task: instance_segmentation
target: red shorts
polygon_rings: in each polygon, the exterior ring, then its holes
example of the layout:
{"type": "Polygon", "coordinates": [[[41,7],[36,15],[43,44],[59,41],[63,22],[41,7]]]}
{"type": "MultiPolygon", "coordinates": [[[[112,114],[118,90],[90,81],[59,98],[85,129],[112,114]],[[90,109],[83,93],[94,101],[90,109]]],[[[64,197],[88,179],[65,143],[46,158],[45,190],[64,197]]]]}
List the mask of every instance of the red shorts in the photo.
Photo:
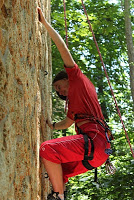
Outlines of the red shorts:
{"type": "MultiPolygon", "coordinates": [[[[64,182],[67,182],[69,177],[70,177],[89,171],[83,166],[82,162],[84,155],[85,150],[84,149],[84,140],[83,135],[79,134],[80,135],[73,135],[50,140],[42,143],[40,149],[40,156],[52,162],[57,163],[62,165],[64,182]]],[[[88,162],[94,167],[97,167],[101,165],[107,160],[108,156],[105,152],[105,149],[110,147],[110,145],[106,140],[104,134],[104,130],[100,125],[89,123],[82,125],[80,128],[92,138],[94,145],[94,159],[88,162]]],[[[91,143],[89,139],[89,154],[90,156],[91,147],[91,143]]]]}

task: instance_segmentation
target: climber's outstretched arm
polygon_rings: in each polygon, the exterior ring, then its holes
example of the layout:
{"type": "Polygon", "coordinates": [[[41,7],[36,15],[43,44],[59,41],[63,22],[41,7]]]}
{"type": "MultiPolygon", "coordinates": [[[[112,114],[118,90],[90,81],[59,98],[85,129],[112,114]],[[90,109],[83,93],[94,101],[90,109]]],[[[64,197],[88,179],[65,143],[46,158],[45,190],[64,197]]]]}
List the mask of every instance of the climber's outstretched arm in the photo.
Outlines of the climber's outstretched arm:
{"type": "Polygon", "coordinates": [[[70,67],[70,68],[74,67],[75,62],[74,61],[64,41],[61,37],[49,23],[48,23],[43,14],[41,8],[38,7],[39,21],[44,25],[48,32],[50,36],[56,45],[60,53],[64,63],[66,67],[70,67]]]}

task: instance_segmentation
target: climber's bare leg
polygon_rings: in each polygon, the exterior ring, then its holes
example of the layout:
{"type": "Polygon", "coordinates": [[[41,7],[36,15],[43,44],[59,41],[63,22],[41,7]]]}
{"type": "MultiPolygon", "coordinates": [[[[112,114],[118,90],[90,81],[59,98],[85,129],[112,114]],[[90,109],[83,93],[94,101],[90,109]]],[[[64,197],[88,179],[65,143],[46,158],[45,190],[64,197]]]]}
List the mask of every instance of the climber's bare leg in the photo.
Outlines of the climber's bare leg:
{"type": "Polygon", "coordinates": [[[59,192],[59,194],[63,194],[64,193],[64,189],[63,176],[62,168],[61,164],[57,164],[47,160],[43,158],[42,161],[43,159],[43,163],[50,179],[51,183],[53,187],[54,192],[59,192]]]}

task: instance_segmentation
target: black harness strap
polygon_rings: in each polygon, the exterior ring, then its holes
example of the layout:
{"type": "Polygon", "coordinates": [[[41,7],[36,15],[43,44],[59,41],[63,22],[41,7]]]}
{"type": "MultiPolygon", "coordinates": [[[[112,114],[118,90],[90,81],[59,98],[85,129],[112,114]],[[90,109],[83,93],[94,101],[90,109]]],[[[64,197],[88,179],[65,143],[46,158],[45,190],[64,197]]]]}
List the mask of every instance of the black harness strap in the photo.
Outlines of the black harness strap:
{"type": "Polygon", "coordinates": [[[83,166],[89,170],[91,170],[95,168],[96,167],[91,166],[89,162],[88,161],[88,160],[92,160],[93,159],[94,149],[94,145],[92,139],[87,135],[85,134],[83,135],[85,143],[84,146],[85,147],[84,160],[82,160],[82,164],[85,165],[83,166]],[[89,156],[88,155],[89,147],[88,149],[89,144],[89,140],[87,139],[90,139],[91,145],[91,152],[89,156]]]}
{"type": "Polygon", "coordinates": [[[81,134],[82,134],[84,138],[84,143],[85,141],[84,146],[85,151],[84,156],[84,160],[83,158],[82,163],[86,169],[87,168],[89,170],[91,170],[95,168],[96,167],[91,166],[89,162],[88,161],[88,160],[92,160],[93,159],[94,151],[94,146],[93,141],[87,134],[83,133],[83,132],[78,126],[77,129],[80,135],[81,134]],[[89,147],[89,140],[90,138],[91,146],[91,151],[89,156],[88,157],[89,147]]]}
{"type": "Polygon", "coordinates": [[[94,182],[97,182],[97,168],[95,168],[95,171],[94,182]]]}

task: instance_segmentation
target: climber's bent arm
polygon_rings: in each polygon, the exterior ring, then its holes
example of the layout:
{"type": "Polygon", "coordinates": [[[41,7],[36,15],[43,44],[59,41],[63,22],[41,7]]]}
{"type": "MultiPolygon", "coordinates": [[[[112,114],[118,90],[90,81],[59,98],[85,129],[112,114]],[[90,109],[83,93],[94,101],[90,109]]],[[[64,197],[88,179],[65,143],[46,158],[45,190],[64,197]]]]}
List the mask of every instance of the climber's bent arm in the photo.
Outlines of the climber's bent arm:
{"type": "Polygon", "coordinates": [[[57,33],[55,29],[53,29],[53,27],[48,23],[43,14],[40,8],[38,8],[39,18],[40,22],[44,25],[50,36],[54,42],[58,49],[60,53],[64,63],[66,67],[70,67],[70,68],[74,67],[75,62],[74,61],[64,41],[61,36],[57,33]]]}
{"type": "Polygon", "coordinates": [[[55,123],[55,125],[54,129],[59,130],[66,129],[71,126],[74,122],[74,121],[67,117],[65,119],[57,123],[55,123]]]}
{"type": "Polygon", "coordinates": [[[53,125],[50,121],[47,121],[48,126],[52,129],[61,130],[66,129],[71,126],[74,122],[74,121],[67,117],[65,119],[60,121],[60,122],[55,123],[54,128],[53,125]]]}

